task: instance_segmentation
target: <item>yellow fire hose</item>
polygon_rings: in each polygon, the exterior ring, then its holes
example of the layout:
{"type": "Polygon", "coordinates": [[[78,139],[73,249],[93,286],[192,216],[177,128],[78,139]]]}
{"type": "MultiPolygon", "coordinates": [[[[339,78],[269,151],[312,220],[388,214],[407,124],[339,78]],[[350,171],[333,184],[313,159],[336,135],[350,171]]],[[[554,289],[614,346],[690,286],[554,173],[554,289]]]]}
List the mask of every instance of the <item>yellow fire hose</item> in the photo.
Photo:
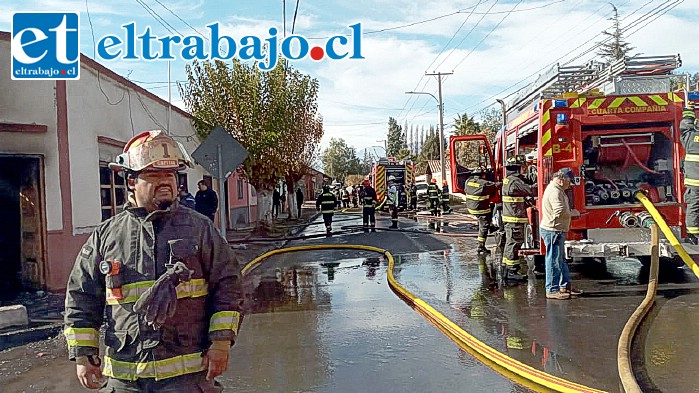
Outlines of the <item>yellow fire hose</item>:
{"type": "Polygon", "coordinates": [[[603,391],[577,384],[536,369],[510,357],[481,342],[419,298],[414,295],[397,282],[393,274],[394,258],[387,250],[371,246],[330,244],[326,245],[300,246],[273,250],[262,255],[249,262],[242,270],[242,275],[246,275],[268,257],[284,253],[300,251],[338,249],[350,249],[370,251],[382,254],[388,259],[388,283],[392,290],[407,303],[460,347],[494,370],[507,378],[536,391],[579,392],[603,392],[603,391]]]}
{"type": "Polygon", "coordinates": [[[651,227],[651,262],[648,286],[646,295],[644,299],[631,316],[625,325],[620,336],[618,343],[617,354],[618,371],[625,393],[641,393],[642,391],[635,378],[632,367],[631,355],[631,347],[633,338],[638,327],[652,307],[654,303],[658,283],[659,257],[659,237],[658,226],[654,223],[651,227]]]}
{"type": "Polygon", "coordinates": [[[697,277],[699,277],[699,268],[692,258],[686,251],[680,242],[675,236],[659,212],[643,193],[639,192],[635,195],[651,215],[662,231],[666,238],[675,249],[681,258],[697,277]]]}

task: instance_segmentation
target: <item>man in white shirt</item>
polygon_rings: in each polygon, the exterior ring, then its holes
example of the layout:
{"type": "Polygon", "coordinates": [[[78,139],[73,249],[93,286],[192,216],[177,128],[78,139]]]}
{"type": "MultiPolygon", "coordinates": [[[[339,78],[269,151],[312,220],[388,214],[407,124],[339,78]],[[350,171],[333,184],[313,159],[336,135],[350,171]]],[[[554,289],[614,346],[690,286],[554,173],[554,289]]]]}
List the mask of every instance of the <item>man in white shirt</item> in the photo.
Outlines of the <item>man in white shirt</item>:
{"type": "Polygon", "coordinates": [[[563,168],[554,174],[553,180],[549,183],[542,197],[542,210],[543,216],[540,225],[540,233],[546,247],[545,263],[546,269],[546,277],[545,286],[547,299],[568,299],[572,296],[581,294],[581,291],[572,289],[568,266],[565,260],[564,245],[572,217],[577,217],[581,214],[575,209],[571,210],[566,192],[570,187],[575,178],[571,168],[563,168]]]}

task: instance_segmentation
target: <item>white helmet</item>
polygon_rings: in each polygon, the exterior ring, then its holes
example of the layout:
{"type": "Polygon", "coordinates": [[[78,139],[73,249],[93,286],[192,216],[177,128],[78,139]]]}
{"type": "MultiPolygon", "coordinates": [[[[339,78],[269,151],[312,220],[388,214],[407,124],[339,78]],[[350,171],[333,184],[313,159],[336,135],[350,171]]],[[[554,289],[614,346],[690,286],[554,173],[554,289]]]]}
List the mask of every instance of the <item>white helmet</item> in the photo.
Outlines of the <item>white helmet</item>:
{"type": "Polygon", "coordinates": [[[394,176],[392,175],[391,174],[388,178],[388,181],[394,181],[396,180],[394,176]]]}

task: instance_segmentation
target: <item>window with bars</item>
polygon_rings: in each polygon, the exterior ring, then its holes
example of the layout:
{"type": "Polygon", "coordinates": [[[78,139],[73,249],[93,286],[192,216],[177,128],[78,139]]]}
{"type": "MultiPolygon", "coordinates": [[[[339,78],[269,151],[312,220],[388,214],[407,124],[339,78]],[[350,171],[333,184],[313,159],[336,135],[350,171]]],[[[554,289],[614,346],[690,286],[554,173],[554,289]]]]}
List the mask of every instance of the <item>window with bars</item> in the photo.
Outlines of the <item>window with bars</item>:
{"type": "Polygon", "coordinates": [[[103,221],[115,215],[118,209],[124,205],[126,201],[127,192],[125,180],[121,172],[112,171],[108,166],[108,162],[100,162],[99,172],[100,174],[100,188],[101,210],[101,219],[103,221]]]}

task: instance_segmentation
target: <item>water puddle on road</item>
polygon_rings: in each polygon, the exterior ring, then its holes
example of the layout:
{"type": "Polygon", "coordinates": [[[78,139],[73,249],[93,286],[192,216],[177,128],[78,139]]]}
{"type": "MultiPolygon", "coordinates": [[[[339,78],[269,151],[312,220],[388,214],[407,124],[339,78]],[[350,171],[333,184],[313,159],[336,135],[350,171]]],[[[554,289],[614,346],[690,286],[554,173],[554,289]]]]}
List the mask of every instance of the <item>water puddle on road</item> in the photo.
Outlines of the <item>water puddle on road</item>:
{"type": "MultiPolygon", "coordinates": [[[[254,298],[252,314],[247,315],[232,355],[240,361],[234,361],[220,382],[234,391],[258,392],[281,391],[326,392],[393,391],[417,392],[453,391],[456,386],[463,392],[502,391],[521,392],[528,391],[494,372],[460,349],[395,295],[387,284],[387,262],[376,254],[352,251],[354,258],[318,258],[321,253],[314,251],[272,257],[250,274],[250,292],[254,298]]],[[[324,254],[340,255],[337,249],[324,254]]]]}

